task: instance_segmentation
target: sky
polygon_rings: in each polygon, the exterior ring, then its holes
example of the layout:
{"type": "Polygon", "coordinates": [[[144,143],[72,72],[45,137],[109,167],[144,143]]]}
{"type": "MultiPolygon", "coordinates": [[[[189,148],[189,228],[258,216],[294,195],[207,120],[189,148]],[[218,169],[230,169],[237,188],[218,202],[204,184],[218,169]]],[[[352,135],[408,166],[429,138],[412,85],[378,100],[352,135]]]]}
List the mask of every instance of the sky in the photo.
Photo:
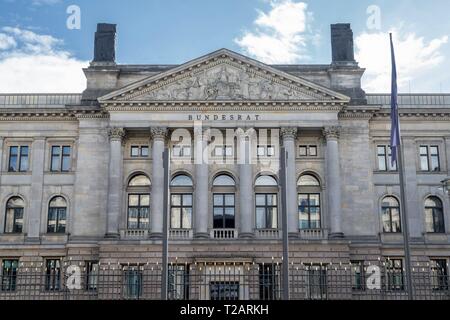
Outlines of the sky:
{"type": "Polygon", "coordinates": [[[82,68],[88,66],[93,57],[94,34],[97,22],[117,23],[117,62],[124,64],[180,64],[221,48],[227,48],[269,64],[329,64],[331,60],[330,23],[351,23],[354,34],[355,56],[360,66],[367,69],[363,78],[363,88],[370,93],[390,92],[390,67],[389,32],[393,33],[397,60],[399,88],[400,93],[450,93],[450,20],[448,16],[450,1],[446,0],[302,0],[77,0],[0,0],[0,93],[62,93],[83,91],[86,83],[82,68]]]}

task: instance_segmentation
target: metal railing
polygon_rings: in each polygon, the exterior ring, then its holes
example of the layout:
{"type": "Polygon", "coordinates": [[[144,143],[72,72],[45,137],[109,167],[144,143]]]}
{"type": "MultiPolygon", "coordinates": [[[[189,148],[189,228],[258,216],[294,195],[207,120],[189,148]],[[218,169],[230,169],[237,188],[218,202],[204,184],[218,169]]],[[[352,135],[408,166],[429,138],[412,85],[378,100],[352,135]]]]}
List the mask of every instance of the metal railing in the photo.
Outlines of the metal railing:
{"type": "Polygon", "coordinates": [[[230,239],[234,239],[238,238],[238,231],[235,229],[212,229],[210,233],[210,237],[213,239],[225,239],[223,240],[230,239]]]}
{"type": "MultiPolygon", "coordinates": [[[[399,106],[450,106],[450,94],[400,94],[398,97],[398,102],[399,106]]],[[[390,106],[390,101],[391,97],[390,94],[367,94],[366,97],[369,105],[379,105],[390,106]]]]}
{"type": "MultiPolygon", "coordinates": [[[[21,265],[13,269],[3,269],[0,286],[0,300],[159,300],[161,296],[161,264],[95,264],[75,263],[71,261],[58,267],[47,268],[43,265],[21,265]]],[[[276,262],[264,263],[202,263],[195,262],[180,264],[169,264],[168,297],[173,300],[280,300],[282,289],[281,264],[276,262]]],[[[408,300],[404,270],[383,262],[377,261],[373,263],[357,264],[317,264],[311,263],[290,265],[290,297],[294,300],[308,299],[313,300],[408,300]]],[[[423,300],[450,300],[448,267],[437,268],[424,263],[414,266],[412,274],[414,299],[423,300]]]]}

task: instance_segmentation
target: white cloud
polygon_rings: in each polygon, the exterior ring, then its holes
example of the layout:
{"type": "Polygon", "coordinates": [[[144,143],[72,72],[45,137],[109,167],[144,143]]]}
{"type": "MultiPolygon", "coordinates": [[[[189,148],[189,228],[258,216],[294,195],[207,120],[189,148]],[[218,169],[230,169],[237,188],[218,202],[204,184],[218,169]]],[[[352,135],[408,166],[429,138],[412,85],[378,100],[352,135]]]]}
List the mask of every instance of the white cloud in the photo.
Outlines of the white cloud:
{"type": "Polygon", "coordinates": [[[32,4],[36,6],[48,5],[52,5],[57,4],[63,2],[60,0],[32,0],[32,4]]]}
{"type": "Polygon", "coordinates": [[[9,27],[4,27],[0,36],[0,92],[7,93],[53,93],[80,92],[84,90],[86,86],[86,81],[82,69],[83,67],[87,66],[88,62],[78,60],[69,52],[61,48],[63,41],[48,35],[38,34],[32,31],[9,27]]]}
{"type": "Polygon", "coordinates": [[[263,62],[272,64],[295,63],[303,59],[310,59],[306,53],[306,47],[309,34],[309,28],[308,24],[312,19],[312,14],[307,11],[307,4],[303,2],[297,2],[290,0],[274,0],[270,2],[271,10],[267,13],[260,11],[257,18],[254,22],[255,26],[255,30],[251,31],[247,31],[239,38],[234,41],[248,54],[263,62]]]}
{"type": "MultiPolygon", "coordinates": [[[[400,28],[391,29],[393,36],[396,57],[399,91],[408,92],[410,82],[420,83],[421,76],[425,76],[425,73],[435,70],[444,62],[445,57],[441,50],[444,45],[448,42],[448,36],[444,36],[428,41],[412,32],[405,32],[400,28]]],[[[356,58],[362,67],[367,68],[363,81],[363,86],[366,91],[371,92],[389,92],[391,83],[391,65],[390,46],[388,33],[379,32],[377,33],[363,33],[356,37],[355,41],[356,49],[356,58]]],[[[421,88],[418,84],[414,89],[421,88]]]]}

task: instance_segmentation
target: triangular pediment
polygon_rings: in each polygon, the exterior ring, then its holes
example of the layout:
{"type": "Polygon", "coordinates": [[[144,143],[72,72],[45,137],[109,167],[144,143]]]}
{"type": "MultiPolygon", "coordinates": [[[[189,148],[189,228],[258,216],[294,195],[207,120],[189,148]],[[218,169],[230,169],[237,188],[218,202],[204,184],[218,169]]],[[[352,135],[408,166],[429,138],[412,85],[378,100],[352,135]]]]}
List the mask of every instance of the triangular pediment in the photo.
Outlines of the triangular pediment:
{"type": "Polygon", "coordinates": [[[325,102],[348,103],[351,98],[299,77],[293,76],[257,61],[241,55],[226,49],[222,49],[210,54],[179,66],[166,72],[146,78],[99,98],[99,103],[133,103],[156,102],[162,101],[166,102],[217,101],[252,101],[325,102]]]}

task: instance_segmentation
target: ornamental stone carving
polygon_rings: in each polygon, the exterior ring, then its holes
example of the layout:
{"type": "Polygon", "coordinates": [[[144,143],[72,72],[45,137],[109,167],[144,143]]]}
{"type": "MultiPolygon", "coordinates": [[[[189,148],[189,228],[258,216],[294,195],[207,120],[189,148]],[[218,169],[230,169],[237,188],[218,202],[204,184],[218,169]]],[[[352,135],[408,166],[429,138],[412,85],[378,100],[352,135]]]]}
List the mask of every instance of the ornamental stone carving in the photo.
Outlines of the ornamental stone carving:
{"type": "Polygon", "coordinates": [[[285,128],[281,128],[280,134],[283,140],[284,139],[296,139],[298,131],[298,128],[294,127],[283,127],[285,128]]]}
{"type": "Polygon", "coordinates": [[[126,134],[126,133],[125,129],[116,127],[111,127],[113,128],[110,128],[108,133],[111,141],[122,141],[124,138],[126,134]]]}
{"type": "Polygon", "coordinates": [[[327,141],[332,139],[336,140],[339,139],[341,128],[342,127],[336,126],[331,126],[329,127],[325,127],[323,130],[323,135],[327,141]]]}
{"type": "Polygon", "coordinates": [[[168,129],[165,127],[152,127],[150,130],[151,137],[155,140],[164,140],[167,138],[168,134],[168,129]]]}

